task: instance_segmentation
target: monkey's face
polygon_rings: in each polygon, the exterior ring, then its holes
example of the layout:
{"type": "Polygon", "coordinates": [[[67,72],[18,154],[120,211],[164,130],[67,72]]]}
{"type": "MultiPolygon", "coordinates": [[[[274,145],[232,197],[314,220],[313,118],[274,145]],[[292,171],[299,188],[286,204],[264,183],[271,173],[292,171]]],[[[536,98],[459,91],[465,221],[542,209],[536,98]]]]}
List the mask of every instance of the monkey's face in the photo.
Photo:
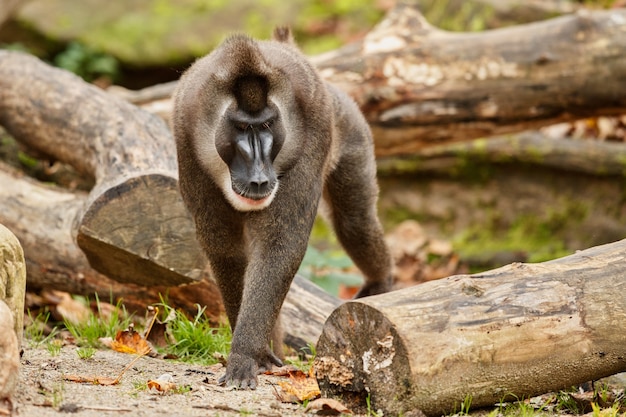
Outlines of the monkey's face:
{"type": "Polygon", "coordinates": [[[223,190],[225,195],[233,207],[240,211],[259,210],[269,206],[278,188],[278,177],[274,164],[274,160],[283,142],[282,130],[276,108],[269,106],[254,115],[238,108],[226,112],[223,119],[223,128],[216,138],[216,148],[220,157],[228,166],[229,176],[223,190]]]}

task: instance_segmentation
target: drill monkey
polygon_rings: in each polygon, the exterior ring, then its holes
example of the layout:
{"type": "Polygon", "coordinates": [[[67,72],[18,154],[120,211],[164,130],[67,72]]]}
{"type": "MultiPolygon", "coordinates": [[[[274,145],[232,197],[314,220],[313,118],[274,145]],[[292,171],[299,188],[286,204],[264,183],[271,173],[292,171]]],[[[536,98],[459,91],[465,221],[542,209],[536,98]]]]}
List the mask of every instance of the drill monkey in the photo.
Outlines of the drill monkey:
{"type": "Polygon", "coordinates": [[[293,43],[288,29],[278,28],[272,41],[257,41],[242,35],[231,36],[211,53],[197,61],[181,78],[175,94],[173,130],[177,146],[180,192],[195,221],[198,239],[208,257],[212,272],[220,289],[233,334],[232,347],[225,373],[219,383],[255,389],[258,374],[274,365],[281,366],[282,346],[277,321],[281,306],[305,253],[310,233],[320,202],[342,245],[365,276],[365,282],[356,297],[378,294],[389,290],[391,283],[391,262],[376,211],[378,190],[371,132],[357,106],[348,96],[322,80],[312,65],[293,43]],[[272,338],[275,352],[270,348],[272,338]]]}

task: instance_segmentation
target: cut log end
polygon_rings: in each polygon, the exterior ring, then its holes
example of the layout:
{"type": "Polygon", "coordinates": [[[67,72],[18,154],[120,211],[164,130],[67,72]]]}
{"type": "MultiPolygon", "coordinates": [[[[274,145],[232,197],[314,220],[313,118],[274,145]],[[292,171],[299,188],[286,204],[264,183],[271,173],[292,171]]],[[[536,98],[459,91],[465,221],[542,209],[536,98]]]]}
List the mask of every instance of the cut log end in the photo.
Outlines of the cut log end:
{"type": "Polygon", "coordinates": [[[370,397],[370,404],[375,409],[382,409],[396,415],[406,411],[405,407],[410,401],[411,396],[410,371],[407,351],[393,324],[379,311],[359,301],[352,301],[341,306],[330,315],[317,344],[317,354],[314,365],[319,385],[323,395],[329,397],[340,396],[342,400],[350,409],[365,410],[367,406],[367,398],[370,397]]]}
{"type": "Polygon", "coordinates": [[[109,187],[90,205],[78,228],[77,242],[87,257],[91,266],[100,272],[121,282],[138,284],[143,286],[160,285],[174,286],[198,281],[207,275],[205,271],[207,261],[195,239],[195,227],[179,196],[175,178],[157,174],[150,174],[128,179],[118,185],[109,187]]]}

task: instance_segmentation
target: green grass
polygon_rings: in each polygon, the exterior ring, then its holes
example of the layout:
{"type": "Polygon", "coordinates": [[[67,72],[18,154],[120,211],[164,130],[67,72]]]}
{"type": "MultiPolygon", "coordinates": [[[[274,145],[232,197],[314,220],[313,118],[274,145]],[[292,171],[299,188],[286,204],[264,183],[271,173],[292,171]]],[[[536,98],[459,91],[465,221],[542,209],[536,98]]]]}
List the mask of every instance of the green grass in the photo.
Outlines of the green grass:
{"type": "Polygon", "coordinates": [[[197,314],[190,320],[184,313],[180,312],[165,304],[160,304],[164,309],[164,315],[168,316],[173,313],[174,319],[168,322],[169,334],[174,338],[174,342],[166,348],[167,353],[174,355],[180,360],[208,365],[219,362],[219,356],[224,357],[229,353],[232,336],[230,327],[226,324],[215,328],[204,314],[204,308],[198,307],[197,314]]]}
{"type": "Polygon", "coordinates": [[[297,357],[293,358],[287,358],[285,362],[297,368],[303,372],[308,373],[312,366],[316,355],[316,349],[314,343],[308,343],[308,345],[306,348],[302,348],[301,352],[299,352],[297,357]]]}
{"type": "Polygon", "coordinates": [[[37,316],[33,317],[31,311],[28,309],[27,314],[29,318],[29,323],[24,330],[24,336],[31,347],[36,347],[41,345],[50,343],[55,338],[58,333],[57,327],[53,327],[49,334],[45,334],[45,329],[50,319],[50,312],[48,311],[40,312],[37,316]]]}
{"type": "Polygon", "coordinates": [[[595,383],[593,393],[587,393],[592,400],[588,402],[581,400],[577,401],[573,396],[579,393],[579,387],[573,387],[569,390],[564,390],[557,393],[550,393],[528,399],[520,398],[510,394],[505,397],[514,399],[509,402],[504,399],[491,411],[487,408],[470,412],[471,396],[467,396],[461,405],[461,411],[451,415],[455,417],[470,415],[493,417],[535,417],[589,415],[593,417],[626,417],[626,396],[624,392],[624,387],[615,388],[603,383],[595,383]]]}
{"type": "Polygon", "coordinates": [[[102,313],[100,302],[96,294],[97,313],[90,313],[85,321],[78,323],[72,323],[67,320],[63,321],[65,326],[75,339],[78,346],[83,346],[96,348],[101,346],[99,339],[105,337],[109,337],[114,338],[118,331],[128,328],[132,321],[132,317],[126,311],[121,302],[117,303],[115,309],[106,317],[102,313]]]}
{"type": "Polygon", "coordinates": [[[94,355],[96,351],[97,350],[93,347],[89,346],[83,346],[85,347],[80,347],[76,349],[76,352],[79,358],[84,360],[89,359],[91,359],[94,355]]]}
{"type": "Polygon", "coordinates": [[[63,343],[61,340],[55,339],[56,340],[51,340],[45,345],[47,349],[51,356],[57,356],[60,354],[63,343]]]}

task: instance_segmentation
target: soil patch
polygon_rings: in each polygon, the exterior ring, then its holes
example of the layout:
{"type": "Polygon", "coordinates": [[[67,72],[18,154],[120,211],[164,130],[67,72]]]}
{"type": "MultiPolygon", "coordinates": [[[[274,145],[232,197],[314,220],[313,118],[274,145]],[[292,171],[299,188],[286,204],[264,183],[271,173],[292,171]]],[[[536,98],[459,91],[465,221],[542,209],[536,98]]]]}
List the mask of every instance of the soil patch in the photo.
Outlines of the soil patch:
{"type": "Polygon", "coordinates": [[[20,378],[13,400],[17,416],[53,417],[70,415],[79,417],[140,416],[305,416],[304,407],[298,404],[282,403],[276,399],[275,392],[281,390],[277,383],[283,378],[277,376],[259,375],[259,387],[254,391],[235,390],[217,386],[217,379],[224,371],[223,365],[203,366],[147,357],[142,357],[125,372],[118,385],[110,386],[71,382],[63,379],[69,375],[87,376],[92,375],[116,378],[125,367],[134,359],[133,355],[107,350],[99,350],[89,359],[79,359],[75,346],[65,346],[54,356],[44,347],[25,347],[21,362],[20,378]],[[169,392],[164,394],[146,388],[147,382],[156,379],[164,373],[170,374],[178,387],[188,387],[189,391],[182,393],[169,392]]]}

